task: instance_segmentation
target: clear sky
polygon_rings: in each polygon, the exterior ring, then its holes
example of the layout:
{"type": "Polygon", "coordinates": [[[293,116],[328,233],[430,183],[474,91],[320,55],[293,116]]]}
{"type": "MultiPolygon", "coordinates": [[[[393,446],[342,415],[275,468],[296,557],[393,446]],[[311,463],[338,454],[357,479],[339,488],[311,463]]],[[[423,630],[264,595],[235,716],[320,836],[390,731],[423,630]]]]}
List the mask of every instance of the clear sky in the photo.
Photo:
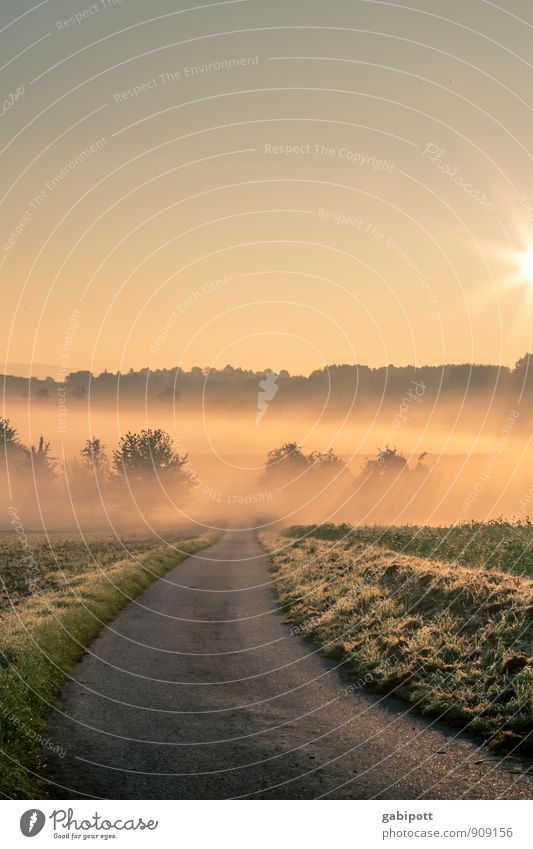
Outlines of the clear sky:
{"type": "Polygon", "coordinates": [[[533,238],[533,180],[531,132],[533,112],[533,9],[527,0],[506,0],[505,7],[480,0],[415,0],[409,3],[332,0],[245,0],[218,3],[124,0],[89,2],[3,0],[1,7],[2,71],[1,157],[2,235],[0,254],[2,360],[11,363],[47,363],[91,370],[233,365],[307,372],[333,362],[359,362],[371,365],[476,361],[511,364],[532,347],[533,262],[526,274],[521,267],[533,238]]]}

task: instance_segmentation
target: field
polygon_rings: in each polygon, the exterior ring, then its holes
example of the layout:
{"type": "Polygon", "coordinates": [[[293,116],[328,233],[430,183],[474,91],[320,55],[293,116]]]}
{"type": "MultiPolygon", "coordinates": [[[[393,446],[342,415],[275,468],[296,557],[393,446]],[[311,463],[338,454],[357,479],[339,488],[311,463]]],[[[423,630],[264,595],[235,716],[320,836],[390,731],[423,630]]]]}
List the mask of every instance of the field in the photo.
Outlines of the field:
{"type": "Polygon", "coordinates": [[[0,534],[0,574],[4,582],[0,610],[2,625],[0,641],[0,792],[7,797],[34,798],[47,794],[37,778],[41,765],[41,751],[46,752],[47,741],[44,731],[48,714],[52,711],[66,676],[104,624],[141,591],[191,553],[212,543],[214,536],[194,537],[193,529],[171,538],[172,545],[163,547],[160,539],[135,537],[121,541],[93,534],[84,542],[64,534],[46,537],[41,534],[0,534]]]}
{"type": "Polygon", "coordinates": [[[278,598],[294,625],[292,631],[312,640],[350,675],[352,690],[364,688],[401,697],[421,713],[440,717],[450,724],[485,738],[490,748],[533,753],[533,668],[532,664],[533,582],[530,578],[532,526],[522,526],[514,539],[512,526],[501,522],[446,528],[351,528],[347,526],[300,526],[277,533],[262,533],[262,543],[271,553],[278,598]]]}
{"type": "MultiPolygon", "coordinates": [[[[161,542],[155,538],[145,538],[132,535],[123,539],[106,537],[96,534],[85,534],[85,541],[80,538],[74,539],[71,534],[54,534],[30,533],[18,537],[13,533],[0,533],[0,574],[2,581],[0,592],[0,611],[16,606],[36,592],[44,593],[62,590],[69,586],[73,591],[86,573],[100,568],[104,569],[121,560],[140,558],[161,547],[161,542]]],[[[193,529],[189,533],[170,537],[171,542],[179,544],[179,540],[194,537],[193,529]]]]}
{"type": "Polygon", "coordinates": [[[447,527],[435,527],[410,525],[385,527],[375,526],[355,528],[346,524],[335,525],[329,524],[290,527],[286,533],[291,537],[311,537],[324,540],[343,540],[356,544],[378,545],[405,554],[411,554],[430,559],[457,563],[476,568],[505,571],[517,575],[533,577],[533,523],[526,521],[512,524],[503,520],[493,520],[488,522],[470,522],[447,527]]]}

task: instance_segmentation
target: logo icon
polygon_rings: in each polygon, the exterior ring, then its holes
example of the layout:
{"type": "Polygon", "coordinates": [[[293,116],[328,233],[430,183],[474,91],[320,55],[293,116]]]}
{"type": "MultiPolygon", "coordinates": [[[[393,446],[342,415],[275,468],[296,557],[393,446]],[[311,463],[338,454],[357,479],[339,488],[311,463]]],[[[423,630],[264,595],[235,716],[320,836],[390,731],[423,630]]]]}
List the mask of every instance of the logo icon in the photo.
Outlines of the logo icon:
{"type": "Polygon", "coordinates": [[[32,837],[37,835],[44,827],[46,820],[45,814],[41,811],[37,809],[31,809],[22,814],[20,821],[20,828],[23,835],[27,837],[32,837]]]}
{"type": "Polygon", "coordinates": [[[278,392],[279,387],[276,383],[278,376],[273,370],[267,370],[265,374],[265,379],[259,382],[259,387],[261,391],[258,392],[256,422],[258,426],[270,403],[278,392]]]}

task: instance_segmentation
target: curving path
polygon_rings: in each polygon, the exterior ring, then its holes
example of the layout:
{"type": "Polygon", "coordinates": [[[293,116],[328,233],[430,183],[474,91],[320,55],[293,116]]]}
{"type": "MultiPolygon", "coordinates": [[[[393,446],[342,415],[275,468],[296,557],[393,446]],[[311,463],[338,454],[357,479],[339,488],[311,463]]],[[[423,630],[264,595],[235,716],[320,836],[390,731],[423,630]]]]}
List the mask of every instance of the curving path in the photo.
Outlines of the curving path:
{"type": "Polygon", "coordinates": [[[311,645],[290,634],[290,625],[275,603],[267,561],[252,531],[228,530],[215,545],[187,559],[138,597],[104,629],[75,669],[47,731],[52,739],[68,752],[63,759],[45,752],[50,793],[57,798],[318,798],[394,799],[435,798],[532,798],[533,780],[522,760],[489,755],[474,741],[427,720],[411,715],[403,703],[361,692],[346,694],[348,683],[334,664],[320,657],[311,645]]]}

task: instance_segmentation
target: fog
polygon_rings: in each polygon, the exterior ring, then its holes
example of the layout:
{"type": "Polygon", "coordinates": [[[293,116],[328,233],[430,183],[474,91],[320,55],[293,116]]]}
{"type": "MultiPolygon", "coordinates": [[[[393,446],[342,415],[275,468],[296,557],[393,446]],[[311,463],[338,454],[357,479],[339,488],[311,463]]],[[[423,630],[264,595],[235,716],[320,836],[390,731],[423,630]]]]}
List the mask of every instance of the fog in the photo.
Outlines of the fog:
{"type": "Polygon", "coordinates": [[[275,398],[258,420],[256,405],[227,410],[222,404],[181,409],[175,404],[96,403],[75,407],[60,419],[56,404],[30,403],[12,397],[2,413],[17,430],[17,450],[2,452],[0,526],[9,528],[9,509],[15,507],[27,530],[132,530],[158,533],[193,524],[202,527],[266,525],[332,521],[359,524],[444,524],[501,517],[521,521],[533,512],[533,490],[531,476],[531,428],[527,417],[509,401],[487,404],[486,399],[457,397],[431,402],[413,395],[408,401],[383,398],[332,409],[326,404],[310,412],[302,402],[276,407],[275,398]],[[188,460],[172,473],[153,469],[140,475],[117,474],[112,457],[123,434],[149,428],[167,430],[177,455],[188,460]],[[97,437],[104,448],[105,466],[96,470],[79,455],[87,439],[97,437]],[[289,452],[266,466],[268,453],[288,443],[301,447],[301,452],[289,452]],[[41,434],[50,445],[45,457],[39,455],[38,444],[41,434]]]}

